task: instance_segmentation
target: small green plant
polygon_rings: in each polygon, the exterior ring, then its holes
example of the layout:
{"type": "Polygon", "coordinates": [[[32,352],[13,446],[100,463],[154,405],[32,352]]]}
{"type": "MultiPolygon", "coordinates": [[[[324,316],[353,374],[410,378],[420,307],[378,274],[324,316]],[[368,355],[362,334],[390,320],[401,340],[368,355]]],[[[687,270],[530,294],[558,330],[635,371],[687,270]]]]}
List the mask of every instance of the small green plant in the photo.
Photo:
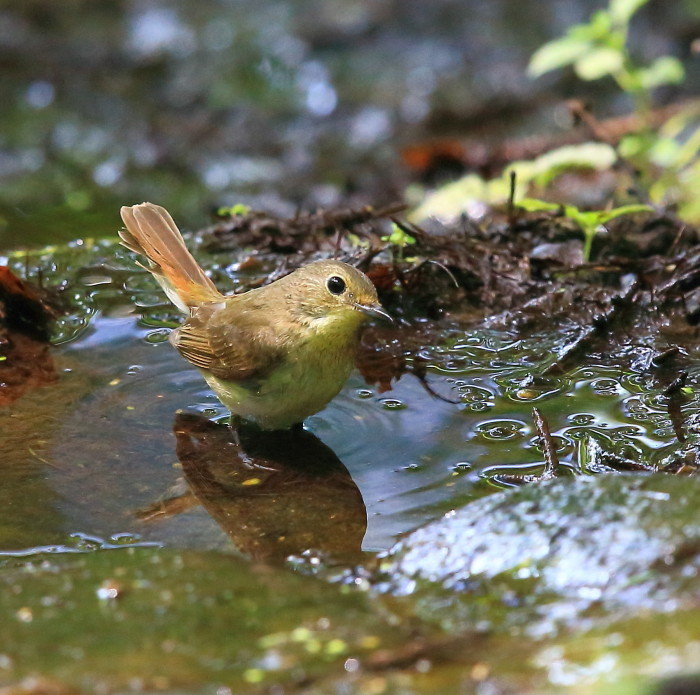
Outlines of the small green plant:
{"type": "Polygon", "coordinates": [[[616,153],[608,144],[588,142],[576,145],[569,145],[551,150],[532,160],[522,160],[513,162],[499,175],[491,179],[484,179],[477,174],[471,173],[441,186],[427,195],[416,186],[406,192],[419,203],[409,215],[409,221],[419,224],[430,216],[449,222],[465,212],[477,219],[485,213],[486,207],[505,203],[510,196],[512,182],[511,175],[515,173],[515,198],[519,199],[528,195],[537,195],[536,191],[547,187],[555,177],[563,172],[572,170],[591,171],[607,171],[616,162],[616,153]]]}
{"type": "Polygon", "coordinates": [[[416,239],[398,225],[396,223],[392,223],[390,234],[381,237],[382,241],[389,243],[397,249],[397,255],[399,259],[403,259],[403,253],[406,246],[416,244],[416,239]]]}
{"type": "Polygon", "coordinates": [[[617,148],[619,156],[630,162],[640,175],[640,183],[653,203],[678,203],[680,215],[692,222],[700,219],[697,190],[700,185],[700,159],[698,155],[700,143],[700,110],[697,103],[691,103],[657,131],[652,128],[652,93],[657,87],[684,82],[685,72],[682,63],[673,56],[661,55],[648,65],[639,64],[629,49],[628,40],[630,23],[634,15],[649,0],[610,0],[608,7],[595,12],[588,22],[570,27],[565,35],[547,43],[535,52],[528,67],[529,76],[535,78],[556,69],[571,65],[579,78],[586,81],[610,78],[630,97],[639,121],[638,129],[622,138],[617,148]]]}
{"type": "Polygon", "coordinates": [[[636,11],[646,4],[649,0],[610,0],[608,8],[596,11],[588,22],[571,27],[563,37],[549,42],[536,51],[532,57],[528,69],[530,76],[537,77],[555,69],[571,65],[580,79],[591,81],[606,77],[614,79],[620,88],[632,97],[637,114],[647,120],[651,107],[651,91],[656,87],[683,82],[685,75],[683,65],[677,58],[670,56],[660,56],[647,66],[638,65],[631,54],[627,43],[630,22],[636,11]]]}
{"type": "Polygon", "coordinates": [[[541,211],[560,211],[561,215],[573,221],[581,230],[584,236],[583,258],[586,263],[590,260],[591,251],[593,239],[609,221],[623,215],[636,213],[654,211],[649,205],[638,204],[621,206],[610,210],[582,211],[572,205],[561,205],[531,198],[527,198],[518,202],[518,207],[530,212],[541,211]]]}
{"type": "Polygon", "coordinates": [[[217,208],[217,217],[231,217],[248,214],[250,211],[250,207],[242,203],[238,203],[231,206],[225,206],[217,208]]]}

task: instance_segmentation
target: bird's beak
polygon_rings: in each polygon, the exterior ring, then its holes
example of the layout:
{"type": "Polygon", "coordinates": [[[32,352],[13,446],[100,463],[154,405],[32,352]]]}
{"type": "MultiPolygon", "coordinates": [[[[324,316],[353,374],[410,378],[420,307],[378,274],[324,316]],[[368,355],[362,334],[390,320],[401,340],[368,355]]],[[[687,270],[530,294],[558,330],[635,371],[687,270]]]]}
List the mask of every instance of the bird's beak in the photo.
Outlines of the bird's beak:
{"type": "Polygon", "coordinates": [[[379,304],[367,304],[355,303],[355,308],[369,317],[375,318],[393,323],[395,321],[387,311],[379,304]]]}

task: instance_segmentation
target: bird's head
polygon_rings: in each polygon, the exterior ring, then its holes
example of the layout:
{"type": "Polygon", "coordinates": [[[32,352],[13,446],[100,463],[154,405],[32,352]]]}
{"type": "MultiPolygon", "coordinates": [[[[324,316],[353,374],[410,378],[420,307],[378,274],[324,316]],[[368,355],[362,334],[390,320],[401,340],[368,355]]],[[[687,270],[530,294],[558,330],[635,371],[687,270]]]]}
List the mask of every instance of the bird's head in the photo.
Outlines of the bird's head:
{"type": "Polygon", "coordinates": [[[340,324],[355,328],[368,319],[375,318],[392,321],[391,317],[380,304],[375,287],[366,275],[351,265],[339,261],[328,260],[314,262],[297,270],[285,278],[287,302],[305,323],[340,324]]]}

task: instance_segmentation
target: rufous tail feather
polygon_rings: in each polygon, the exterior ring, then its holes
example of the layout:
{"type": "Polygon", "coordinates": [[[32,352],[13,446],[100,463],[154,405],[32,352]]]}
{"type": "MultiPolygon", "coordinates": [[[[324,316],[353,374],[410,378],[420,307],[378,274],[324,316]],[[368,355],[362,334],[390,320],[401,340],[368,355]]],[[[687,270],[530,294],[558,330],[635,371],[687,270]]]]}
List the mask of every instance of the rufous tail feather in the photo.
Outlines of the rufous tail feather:
{"type": "Polygon", "coordinates": [[[162,207],[147,202],[136,205],[122,207],[120,213],[127,230],[118,231],[123,246],[146,257],[149,262],[148,270],[152,273],[173,303],[184,313],[190,313],[190,309],[204,303],[221,300],[222,296],[190,253],[185,245],[181,234],[170,214],[162,207]]]}

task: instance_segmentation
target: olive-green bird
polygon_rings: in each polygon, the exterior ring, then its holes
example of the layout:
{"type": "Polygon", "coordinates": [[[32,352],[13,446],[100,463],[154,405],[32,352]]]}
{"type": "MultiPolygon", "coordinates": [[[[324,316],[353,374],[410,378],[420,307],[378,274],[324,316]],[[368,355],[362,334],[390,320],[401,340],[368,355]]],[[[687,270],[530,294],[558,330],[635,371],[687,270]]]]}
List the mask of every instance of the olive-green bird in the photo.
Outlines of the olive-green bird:
{"type": "Polygon", "coordinates": [[[371,317],[392,320],[379,303],[375,288],[365,274],[348,264],[332,260],[313,262],[266,286],[233,296],[222,295],[187,249],[181,235],[170,214],[162,207],[149,203],[120,208],[126,229],[119,232],[123,246],[149,259],[148,267],[169,298],[187,317],[183,324],[171,333],[170,341],[182,355],[200,370],[209,385],[233,415],[269,430],[288,428],[322,409],[339,392],[353,368],[359,327],[371,317]]]}

